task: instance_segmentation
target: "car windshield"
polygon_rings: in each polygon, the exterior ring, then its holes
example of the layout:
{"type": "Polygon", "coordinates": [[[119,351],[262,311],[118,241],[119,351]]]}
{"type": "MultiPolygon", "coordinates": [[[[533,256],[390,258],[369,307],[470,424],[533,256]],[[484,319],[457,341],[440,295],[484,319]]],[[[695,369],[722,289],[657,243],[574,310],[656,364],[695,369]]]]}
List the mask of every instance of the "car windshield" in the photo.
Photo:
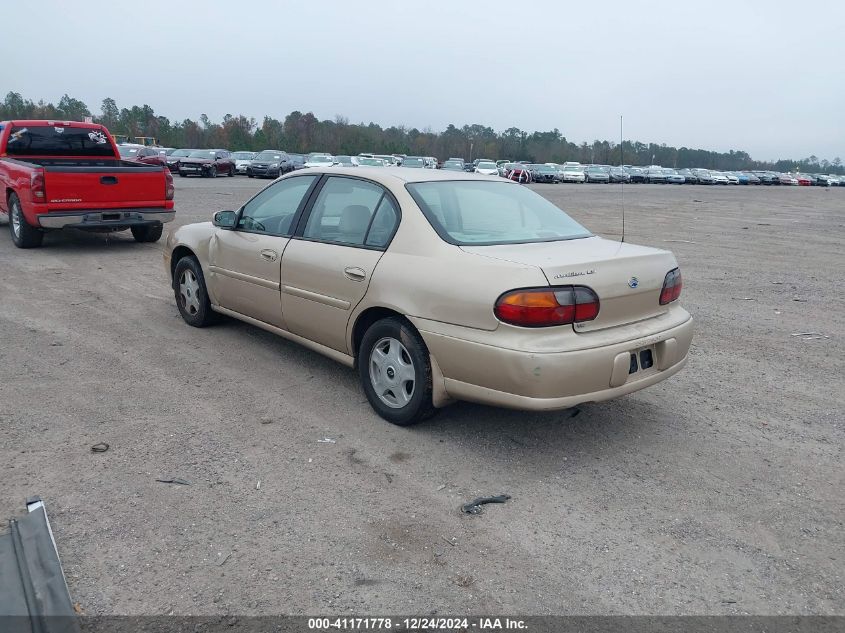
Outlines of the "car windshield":
{"type": "Polygon", "coordinates": [[[592,166],[587,168],[587,172],[588,171],[595,173],[608,173],[609,169],[608,167],[598,166],[592,166]]]}
{"type": "Polygon", "coordinates": [[[136,147],[126,146],[118,146],[118,151],[122,157],[130,157],[134,156],[138,154],[140,148],[136,147]]]}
{"type": "Polygon", "coordinates": [[[252,160],[255,155],[253,152],[236,152],[232,154],[232,158],[236,160],[252,160]]]}
{"type": "Polygon", "coordinates": [[[359,164],[365,166],[376,166],[380,167],[384,166],[384,162],[381,159],[365,157],[359,157],[358,160],[359,164]]]}
{"type": "Polygon", "coordinates": [[[451,160],[447,160],[447,161],[443,163],[443,168],[448,168],[452,167],[463,168],[463,164],[461,161],[451,160]]]}
{"type": "Polygon", "coordinates": [[[352,157],[350,156],[336,156],[335,159],[338,162],[342,164],[349,165],[353,164],[352,157]]]}
{"type": "Polygon", "coordinates": [[[308,162],[320,164],[331,164],[334,162],[332,157],[321,155],[323,156],[314,156],[310,158],[308,162]]]}
{"type": "Polygon", "coordinates": [[[408,167],[424,167],[424,160],[421,158],[412,158],[410,157],[403,160],[403,166],[408,167]]]}
{"type": "Polygon", "coordinates": [[[578,172],[584,170],[581,167],[572,165],[567,165],[569,166],[564,166],[564,171],[568,171],[572,172],[573,171],[578,172]]]}
{"type": "Polygon", "coordinates": [[[282,155],[277,152],[267,152],[263,151],[256,155],[254,161],[279,161],[282,159],[282,155]]]}
{"type": "Polygon", "coordinates": [[[191,153],[191,152],[195,150],[183,149],[178,149],[176,150],[169,155],[172,157],[188,157],[191,153]]]}
{"type": "Polygon", "coordinates": [[[567,240],[592,236],[590,232],[549,201],[529,189],[513,184],[479,180],[473,181],[436,181],[407,184],[407,188],[439,235],[448,242],[460,245],[487,245],[567,240]]]}
{"type": "Polygon", "coordinates": [[[541,165],[537,167],[537,171],[543,173],[555,173],[557,170],[550,166],[546,165],[541,165]]]}
{"type": "Polygon", "coordinates": [[[497,167],[495,163],[491,162],[479,162],[476,168],[479,169],[497,169],[497,167]]]}
{"type": "Polygon", "coordinates": [[[212,151],[206,150],[199,150],[197,151],[192,151],[189,156],[191,158],[198,158],[213,159],[215,156],[215,151],[211,150],[212,151]]]}

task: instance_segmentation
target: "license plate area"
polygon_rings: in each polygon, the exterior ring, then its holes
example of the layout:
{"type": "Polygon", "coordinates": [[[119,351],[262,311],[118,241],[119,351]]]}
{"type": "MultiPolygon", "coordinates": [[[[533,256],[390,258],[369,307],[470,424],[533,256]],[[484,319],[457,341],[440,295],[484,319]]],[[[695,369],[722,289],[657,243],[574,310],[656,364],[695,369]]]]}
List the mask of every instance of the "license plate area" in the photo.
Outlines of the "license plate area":
{"type": "Polygon", "coordinates": [[[641,375],[656,372],[656,365],[655,367],[656,356],[654,346],[649,346],[630,351],[629,376],[636,374],[641,375]]]}

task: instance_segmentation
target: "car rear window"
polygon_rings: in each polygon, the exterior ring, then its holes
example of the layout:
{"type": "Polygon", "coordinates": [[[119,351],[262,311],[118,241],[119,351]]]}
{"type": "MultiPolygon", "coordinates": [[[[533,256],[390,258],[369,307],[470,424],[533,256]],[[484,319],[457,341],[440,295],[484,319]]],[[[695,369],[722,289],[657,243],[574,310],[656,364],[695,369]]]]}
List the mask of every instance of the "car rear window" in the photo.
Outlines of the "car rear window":
{"type": "Polygon", "coordinates": [[[438,234],[446,241],[458,245],[487,245],[567,240],[593,236],[590,232],[553,204],[529,189],[514,184],[480,181],[442,181],[410,183],[406,187],[438,234]]]}
{"type": "Polygon", "coordinates": [[[6,151],[9,156],[64,156],[97,157],[114,157],[114,152],[106,132],[98,128],[73,127],[58,125],[52,126],[12,126],[8,139],[6,151]]]}

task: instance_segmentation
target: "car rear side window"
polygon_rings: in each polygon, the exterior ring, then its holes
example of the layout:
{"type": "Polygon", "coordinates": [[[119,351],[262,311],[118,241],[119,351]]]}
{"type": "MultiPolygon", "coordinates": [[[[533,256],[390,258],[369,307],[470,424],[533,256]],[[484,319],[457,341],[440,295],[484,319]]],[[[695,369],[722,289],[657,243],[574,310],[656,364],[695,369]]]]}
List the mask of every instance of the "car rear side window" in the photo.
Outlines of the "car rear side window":
{"type": "Polygon", "coordinates": [[[238,223],[238,229],[252,232],[279,235],[289,235],[292,221],[304,197],[318,176],[299,176],[279,181],[266,188],[245,205],[238,223]]]}
{"type": "Polygon", "coordinates": [[[351,178],[333,176],[327,179],[314,204],[304,230],[303,237],[316,240],[358,246],[385,247],[394,233],[399,216],[398,211],[381,186],[367,181],[351,178]]]}
{"type": "Polygon", "coordinates": [[[10,156],[47,156],[114,157],[114,151],[105,131],[100,129],[57,125],[53,126],[13,126],[8,137],[6,152],[10,156]]]}
{"type": "Polygon", "coordinates": [[[590,237],[591,233],[560,209],[541,196],[526,188],[512,184],[478,180],[474,181],[440,181],[413,183],[406,186],[426,217],[441,237],[448,242],[460,245],[484,245],[554,241],[590,237]]]}

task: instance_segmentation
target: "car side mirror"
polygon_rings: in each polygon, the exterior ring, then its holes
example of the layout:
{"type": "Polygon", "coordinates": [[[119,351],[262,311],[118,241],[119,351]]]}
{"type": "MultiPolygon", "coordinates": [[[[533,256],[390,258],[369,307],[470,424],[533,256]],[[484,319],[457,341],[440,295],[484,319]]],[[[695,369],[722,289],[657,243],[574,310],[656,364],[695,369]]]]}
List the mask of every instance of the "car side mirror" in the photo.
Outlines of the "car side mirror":
{"type": "Polygon", "coordinates": [[[217,227],[227,229],[234,228],[237,219],[237,215],[236,211],[226,210],[215,212],[212,221],[213,225],[217,227]]]}

